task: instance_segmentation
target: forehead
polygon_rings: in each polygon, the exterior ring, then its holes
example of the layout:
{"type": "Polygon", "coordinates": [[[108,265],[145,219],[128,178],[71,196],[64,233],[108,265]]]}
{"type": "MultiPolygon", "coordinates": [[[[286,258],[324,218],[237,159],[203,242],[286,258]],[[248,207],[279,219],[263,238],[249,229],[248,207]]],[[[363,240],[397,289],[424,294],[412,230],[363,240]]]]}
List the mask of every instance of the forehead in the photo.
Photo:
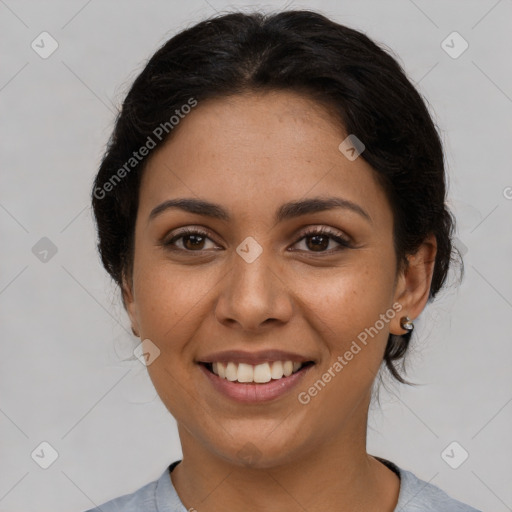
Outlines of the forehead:
{"type": "Polygon", "coordinates": [[[139,208],[146,212],[156,204],[174,197],[194,196],[213,200],[242,215],[248,210],[275,211],[278,204],[312,195],[340,195],[348,200],[366,204],[369,210],[389,209],[383,191],[375,178],[375,171],[361,158],[351,161],[339,149],[339,145],[348,135],[332,113],[323,106],[307,97],[287,90],[263,93],[250,93],[200,102],[193,110],[182,119],[170,138],[149,157],[141,184],[139,208]]]}

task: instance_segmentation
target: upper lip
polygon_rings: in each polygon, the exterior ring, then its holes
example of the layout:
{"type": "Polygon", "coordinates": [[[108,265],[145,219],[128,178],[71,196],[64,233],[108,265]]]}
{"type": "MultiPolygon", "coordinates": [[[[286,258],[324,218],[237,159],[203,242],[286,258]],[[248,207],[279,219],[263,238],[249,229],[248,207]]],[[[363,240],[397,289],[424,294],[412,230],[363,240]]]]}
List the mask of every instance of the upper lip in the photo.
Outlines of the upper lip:
{"type": "Polygon", "coordinates": [[[280,361],[289,361],[303,363],[310,361],[314,362],[312,358],[295,353],[278,350],[264,350],[256,352],[251,352],[240,350],[227,350],[229,351],[224,351],[212,353],[198,359],[198,362],[206,363],[221,362],[229,362],[242,363],[254,365],[260,364],[265,362],[280,361]]]}

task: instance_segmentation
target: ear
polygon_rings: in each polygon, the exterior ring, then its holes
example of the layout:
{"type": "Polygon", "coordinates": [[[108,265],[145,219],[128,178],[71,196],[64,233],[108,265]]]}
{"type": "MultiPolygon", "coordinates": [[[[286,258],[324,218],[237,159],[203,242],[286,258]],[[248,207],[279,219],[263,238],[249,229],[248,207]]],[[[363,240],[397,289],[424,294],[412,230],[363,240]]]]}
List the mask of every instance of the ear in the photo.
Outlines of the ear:
{"type": "Polygon", "coordinates": [[[122,280],[122,294],[123,304],[130,318],[132,331],[135,336],[139,337],[140,333],[137,310],[133,289],[133,281],[129,278],[123,273],[122,280]]]}
{"type": "Polygon", "coordinates": [[[401,270],[397,280],[394,301],[400,303],[402,307],[399,314],[394,317],[390,325],[390,333],[400,335],[408,332],[400,326],[400,320],[403,316],[407,316],[412,320],[416,319],[424,309],[428,300],[434,268],[437,249],[437,242],[435,237],[432,233],[423,242],[415,253],[407,256],[407,265],[401,270]]]}

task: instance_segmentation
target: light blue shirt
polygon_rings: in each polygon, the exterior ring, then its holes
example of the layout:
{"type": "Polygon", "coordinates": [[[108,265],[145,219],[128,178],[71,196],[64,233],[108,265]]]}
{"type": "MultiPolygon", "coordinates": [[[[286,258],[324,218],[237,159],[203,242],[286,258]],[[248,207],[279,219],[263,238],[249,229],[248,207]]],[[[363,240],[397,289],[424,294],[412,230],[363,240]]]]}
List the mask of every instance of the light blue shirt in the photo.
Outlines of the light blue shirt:
{"type": "MultiPolygon", "coordinates": [[[[181,461],[176,461],[168,467],[158,479],[145,485],[133,493],[116,498],[96,508],[88,510],[87,512],[189,512],[179,498],[170,478],[170,472],[181,461]]],[[[449,497],[444,491],[435,486],[417,478],[413,473],[403,470],[392,463],[379,458],[384,463],[398,474],[401,481],[398,502],[394,512],[482,512],[449,497]]]]}

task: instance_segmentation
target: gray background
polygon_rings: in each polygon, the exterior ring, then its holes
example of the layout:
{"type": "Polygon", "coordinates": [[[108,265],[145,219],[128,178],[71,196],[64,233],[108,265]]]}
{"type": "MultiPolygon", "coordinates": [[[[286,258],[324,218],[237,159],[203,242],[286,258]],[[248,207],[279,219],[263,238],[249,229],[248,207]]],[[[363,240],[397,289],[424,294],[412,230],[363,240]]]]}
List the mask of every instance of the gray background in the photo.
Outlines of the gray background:
{"type": "MultiPolygon", "coordinates": [[[[512,107],[511,39],[512,0],[434,1],[419,0],[275,2],[271,4],[227,3],[220,0],[160,1],[0,1],[1,66],[0,79],[2,168],[0,194],[0,320],[1,324],[0,411],[1,439],[0,511],[79,511],[136,489],[160,475],[166,465],[182,456],[174,422],[156,394],[141,362],[127,359],[136,343],[116,291],[99,263],[89,202],[90,185],[114,122],[114,114],[129,86],[152,53],[174,33],[218,11],[239,7],[313,8],[367,34],[393,51],[428,101],[445,143],[450,185],[450,202],[459,220],[458,243],[465,253],[466,275],[461,287],[454,284],[422,314],[417,324],[417,336],[409,358],[410,378],[421,385],[413,388],[393,386],[381,392],[381,405],[372,407],[368,446],[370,453],[383,456],[484,511],[512,511],[511,367],[512,287],[511,257],[512,177],[510,170],[510,135],[512,107]],[[442,49],[441,42],[455,30],[469,43],[469,48],[455,60],[442,49]],[[440,455],[455,440],[470,454],[468,460],[453,470],[440,455]],[[42,469],[30,455],[45,440],[58,452],[58,459],[47,469],[42,469]],[[46,30],[60,45],[53,54],[44,60],[30,46],[46,30]],[[34,247],[45,236],[58,250],[44,256],[45,241],[34,247]]],[[[49,456],[49,449],[39,448],[39,461],[49,456]]],[[[457,447],[451,460],[461,457],[457,447]]]]}

